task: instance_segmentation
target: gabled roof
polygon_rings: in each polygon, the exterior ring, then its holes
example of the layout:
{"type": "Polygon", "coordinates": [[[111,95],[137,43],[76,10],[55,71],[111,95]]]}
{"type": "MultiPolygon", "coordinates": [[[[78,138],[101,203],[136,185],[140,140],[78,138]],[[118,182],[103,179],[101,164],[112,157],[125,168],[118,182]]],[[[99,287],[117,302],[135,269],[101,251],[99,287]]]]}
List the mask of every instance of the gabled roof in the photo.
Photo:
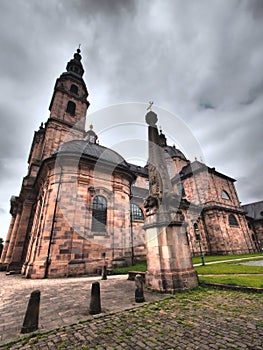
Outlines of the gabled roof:
{"type": "MultiPolygon", "coordinates": [[[[213,166],[213,168],[209,167],[203,163],[196,160],[195,161],[190,163],[183,167],[180,173],[180,178],[185,178],[193,175],[194,174],[204,171],[215,174],[216,175],[220,177],[222,177],[229,180],[233,182],[237,181],[236,180],[228,176],[217,171],[216,170],[213,166]]],[[[178,179],[178,175],[176,175],[172,180],[172,182],[176,181],[178,179]]]]}
{"type": "Polygon", "coordinates": [[[246,215],[256,220],[263,220],[263,201],[259,201],[259,202],[250,203],[248,204],[242,205],[243,210],[245,211],[246,215]]]}

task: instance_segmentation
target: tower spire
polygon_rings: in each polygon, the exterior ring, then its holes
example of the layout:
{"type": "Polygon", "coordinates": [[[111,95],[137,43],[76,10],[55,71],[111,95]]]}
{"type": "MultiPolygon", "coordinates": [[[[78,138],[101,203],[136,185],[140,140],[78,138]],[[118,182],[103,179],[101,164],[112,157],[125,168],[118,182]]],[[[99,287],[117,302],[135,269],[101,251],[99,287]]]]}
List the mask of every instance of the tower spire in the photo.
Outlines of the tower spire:
{"type": "Polygon", "coordinates": [[[68,72],[75,75],[75,76],[79,76],[81,79],[85,71],[84,70],[81,62],[82,56],[81,57],[80,43],[79,46],[75,53],[74,54],[73,59],[70,60],[67,64],[66,68],[67,72],[68,72]]]}

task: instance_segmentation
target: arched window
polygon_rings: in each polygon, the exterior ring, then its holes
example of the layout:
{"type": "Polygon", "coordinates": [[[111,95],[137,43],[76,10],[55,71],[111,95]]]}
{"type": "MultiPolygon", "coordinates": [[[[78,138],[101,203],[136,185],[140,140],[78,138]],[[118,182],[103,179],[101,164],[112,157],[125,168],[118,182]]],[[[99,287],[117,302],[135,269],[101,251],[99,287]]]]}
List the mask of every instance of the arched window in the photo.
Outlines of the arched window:
{"type": "Polygon", "coordinates": [[[78,94],[78,87],[74,84],[72,84],[70,88],[70,91],[75,94],[78,94]]]}
{"type": "Polygon", "coordinates": [[[239,226],[238,222],[235,216],[236,215],[230,214],[229,217],[229,225],[232,226],[239,226]]]}
{"type": "Polygon", "coordinates": [[[70,115],[75,115],[76,104],[74,102],[70,101],[69,101],[67,105],[67,107],[66,112],[72,114],[70,115]]]}
{"type": "Polygon", "coordinates": [[[230,197],[228,193],[224,190],[223,189],[221,195],[222,199],[225,199],[230,200],[230,197]]]}
{"type": "Polygon", "coordinates": [[[105,197],[99,195],[94,198],[93,202],[92,215],[92,226],[91,230],[97,232],[106,232],[107,216],[107,201],[105,197]]]}
{"type": "Polygon", "coordinates": [[[131,204],[131,217],[132,221],[137,220],[144,220],[144,216],[142,211],[140,207],[134,204],[131,204]]]}

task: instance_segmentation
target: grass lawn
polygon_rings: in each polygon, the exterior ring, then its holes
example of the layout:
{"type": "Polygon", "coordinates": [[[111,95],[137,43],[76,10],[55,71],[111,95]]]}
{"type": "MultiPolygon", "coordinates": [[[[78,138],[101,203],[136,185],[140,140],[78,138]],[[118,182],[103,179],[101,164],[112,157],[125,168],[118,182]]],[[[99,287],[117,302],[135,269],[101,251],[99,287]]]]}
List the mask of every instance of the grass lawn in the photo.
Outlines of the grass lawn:
{"type": "MultiPolygon", "coordinates": [[[[253,266],[243,265],[238,262],[221,263],[194,267],[197,272],[200,280],[201,281],[213,283],[226,284],[259,288],[263,288],[263,276],[257,274],[263,274],[263,267],[259,266],[253,266]],[[250,274],[247,276],[240,276],[237,274],[250,274]],[[214,275],[212,276],[202,276],[204,275],[214,275]],[[228,276],[219,276],[221,275],[230,275],[228,276]]],[[[137,263],[133,266],[118,268],[113,269],[113,274],[126,274],[130,271],[139,271],[144,272],[147,270],[147,266],[146,261],[142,261],[137,263]]],[[[232,260],[240,258],[244,258],[257,257],[261,260],[263,258],[262,254],[257,254],[236,255],[232,256],[206,256],[205,259],[206,262],[211,262],[221,260],[232,260]]],[[[193,263],[197,263],[200,262],[201,257],[193,257],[193,263]]]]}
{"type": "MultiPolygon", "coordinates": [[[[262,253],[257,253],[255,254],[231,255],[232,256],[205,256],[205,262],[209,262],[225,260],[232,260],[240,258],[251,258],[258,257],[259,259],[263,259],[263,257],[262,253]]],[[[113,269],[113,274],[126,274],[130,271],[137,271],[144,272],[147,270],[147,266],[146,261],[141,261],[132,266],[126,267],[117,268],[113,269]]],[[[240,267],[238,270],[234,270],[230,268],[229,272],[217,272],[219,273],[263,273],[261,267],[261,270],[257,272],[250,272],[253,270],[249,269],[247,270],[248,272],[245,271],[247,267],[251,269],[251,266],[240,265],[240,267]],[[246,272],[239,272],[242,270],[241,269],[246,272]],[[231,272],[233,271],[238,271],[236,272],[231,272]]],[[[194,257],[192,258],[193,264],[196,264],[201,262],[201,257],[197,256],[199,257],[194,257]]],[[[213,274],[215,272],[207,272],[208,270],[200,273],[209,273],[213,274]]],[[[202,268],[208,268],[208,266],[204,266],[206,267],[200,267],[202,272],[202,268]]],[[[199,273],[199,267],[196,267],[196,269],[199,273]]],[[[224,271],[226,271],[226,269],[224,266],[224,271]]],[[[215,269],[212,271],[216,271],[216,267],[215,269]]],[[[222,265],[221,262],[220,265],[222,265]]],[[[216,265],[211,265],[214,266],[216,265]]]]}
{"type": "Polygon", "coordinates": [[[263,277],[255,275],[256,276],[199,276],[199,280],[203,282],[215,283],[222,284],[240,286],[250,287],[259,288],[263,288],[263,277]]]}
{"type": "MultiPolygon", "coordinates": [[[[263,259],[263,254],[261,253],[254,253],[256,254],[251,254],[233,255],[227,255],[221,256],[223,255],[217,256],[205,256],[205,262],[209,262],[227,260],[232,260],[242,258],[251,258],[258,257],[259,259],[263,259]]],[[[201,263],[201,258],[200,256],[196,256],[192,258],[193,264],[196,264],[201,263]]]]}
{"type": "Polygon", "coordinates": [[[238,263],[221,263],[217,264],[214,264],[202,266],[198,266],[194,268],[198,272],[199,276],[201,274],[211,274],[215,275],[222,274],[263,274],[263,267],[261,266],[254,266],[242,265],[238,263]]]}
{"type": "Polygon", "coordinates": [[[147,270],[147,266],[146,261],[139,261],[141,262],[137,262],[135,265],[126,267],[114,268],[112,272],[114,274],[126,274],[130,271],[134,271],[145,272],[147,270]]]}

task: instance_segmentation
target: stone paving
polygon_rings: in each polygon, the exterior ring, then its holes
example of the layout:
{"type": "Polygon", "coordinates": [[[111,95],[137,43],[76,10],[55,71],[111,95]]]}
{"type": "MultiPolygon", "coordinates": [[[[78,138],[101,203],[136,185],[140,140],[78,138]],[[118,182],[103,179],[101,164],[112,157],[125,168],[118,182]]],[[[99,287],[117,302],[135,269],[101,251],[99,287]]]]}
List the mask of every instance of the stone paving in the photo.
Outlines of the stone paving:
{"type": "MultiPolygon", "coordinates": [[[[31,292],[37,289],[41,291],[39,327],[41,331],[49,330],[83,320],[89,318],[89,307],[91,287],[92,282],[96,281],[100,281],[102,311],[107,312],[118,311],[137,306],[134,295],[135,288],[134,281],[127,281],[127,275],[117,276],[108,276],[108,280],[101,280],[101,277],[59,278],[61,279],[46,279],[36,280],[26,279],[19,275],[14,275],[6,276],[4,272],[0,272],[0,345],[19,336],[28,302],[31,292]]],[[[156,300],[167,297],[163,294],[145,291],[145,295],[146,301],[156,300]]]]}
{"type": "MultiPolygon", "coordinates": [[[[160,297],[165,299],[143,304],[135,309],[134,296],[134,282],[127,281],[125,276],[112,278],[106,281],[100,281],[102,293],[102,307],[108,311],[115,312],[94,316],[88,316],[87,297],[89,293],[91,280],[86,278],[50,280],[24,280],[18,276],[2,277],[1,287],[4,298],[4,305],[7,301],[7,295],[12,293],[14,301],[10,298],[8,304],[1,306],[1,319],[4,311],[4,319],[9,319],[1,332],[9,332],[11,319],[9,314],[17,315],[16,322],[20,328],[26,304],[21,315],[16,311],[21,307],[21,295],[27,296],[27,300],[32,289],[38,288],[42,292],[40,318],[41,330],[50,329],[57,323],[64,324],[62,328],[54,330],[48,333],[37,332],[8,346],[2,345],[2,349],[39,349],[43,350],[58,349],[98,349],[119,350],[162,349],[166,350],[183,349],[240,349],[261,350],[263,346],[263,298],[262,294],[227,291],[200,288],[197,290],[172,296],[167,296],[157,293],[146,293],[146,300],[153,300],[160,297]],[[120,311],[126,307],[132,307],[128,310],[120,311]],[[68,325],[81,319],[84,321],[68,325]],[[51,324],[45,324],[49,319],[51,324]]],[[[28,303],[24,301],[23,305],[28,303]]]]}

